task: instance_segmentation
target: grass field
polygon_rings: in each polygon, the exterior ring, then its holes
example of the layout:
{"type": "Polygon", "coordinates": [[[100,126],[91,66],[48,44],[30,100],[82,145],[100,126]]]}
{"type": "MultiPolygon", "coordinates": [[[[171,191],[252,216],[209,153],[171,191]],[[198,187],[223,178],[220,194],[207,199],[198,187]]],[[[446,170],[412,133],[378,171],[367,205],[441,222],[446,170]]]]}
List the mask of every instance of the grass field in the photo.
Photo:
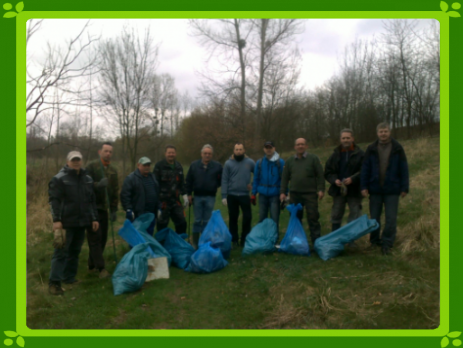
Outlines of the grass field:
{"type": "MultiPolygon", "coordinates": [[[[410,194],[400,201],[397,239],[391,256],[382,256],[379,249],[368,251],[368,235],[358,241],[359,249],[348,249],[338,257],[325,262],[313,253],[309,258],[278,253],[245,257],[241,257],[241,249],[232,249],[229,266],[218,272],[205,275],[191,274],[171,266],[169,279],[146,283],[139,292],[117,296],[113,296],[111,279],[99,280],[97,275],[88,273],[86,267],[88,248],[85,242],[80,259],[78,278],[81,282],[74,286],[64,286],[66,295],[58,297],[48,295],[48,278],[53,250],[50,217],[46,196],[35,198],[35,203],[28,206],[27,277],[27,327],[34,329],[432,329],[439,326],[439,138],[402,141],[408,158],[410,171],[410,194]]],[[[322,235],[329,233],[331,225],[329,220],[332,198],[326,195],[320,205],[322,235]]],[[[110,237],[105,252],[108,271],[113,272],[116,266],[112,254],[113,245],[110,237]]],[[[119,260],[128,250],[127,244],[116,235],[116,244],[119,260]]],[[[280,239],[284,235],[290,216],[285,210],[280,217],[280,239]]],[[[316,153],[324,164],[333,149],[316,149],[310,152],[316,153]]],[[[215,208],[220,209],[227,224],[229,216],[218,195],[215,208]]],[[[258,208],[253,206],[253,226],[258,222],[258,208]]],[[[124,216],[120,211],[116,231],[123,223],[124,216]]],[[[363,212],[369,214],[367,199],[363,203],[363,212]]],[[[308,236],[307,223],[304,217],[304,227],[308,236]]],[[[364,150],[367,144],[359,144],[364,150]]]]}

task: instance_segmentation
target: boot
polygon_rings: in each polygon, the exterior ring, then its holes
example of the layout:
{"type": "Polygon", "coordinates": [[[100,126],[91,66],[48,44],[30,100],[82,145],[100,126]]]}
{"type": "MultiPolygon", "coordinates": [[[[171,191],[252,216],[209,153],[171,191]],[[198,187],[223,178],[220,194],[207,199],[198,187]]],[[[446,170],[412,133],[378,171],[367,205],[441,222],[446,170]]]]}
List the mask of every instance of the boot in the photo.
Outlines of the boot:
{"type": "Polygon", "coordinates": [[[49,294],[54,295],[63,295],[64,293],[63,289],[62,289],[60,284],[56,283],[51,283],[49,284],[49,288],[48,290],[49,294]]]}
{"type": "Polygon", "coordinates": [[[102,279],[111,277],[111,275],[106,269],[102,269],[99,273],[99,279],[102,279]]]}
{"type": "Polygon", "coordinates": [[[339,223],[333,223],[332,226],[332,232],[335,231],[341,227],[341,224],[339,223]]]}
{"type": "Polygon", "coordinates": [[[193,232],[193,247],[196,249],[198,249],[198,246],[200,237],[200,233],[198,232],[193,232]]]}

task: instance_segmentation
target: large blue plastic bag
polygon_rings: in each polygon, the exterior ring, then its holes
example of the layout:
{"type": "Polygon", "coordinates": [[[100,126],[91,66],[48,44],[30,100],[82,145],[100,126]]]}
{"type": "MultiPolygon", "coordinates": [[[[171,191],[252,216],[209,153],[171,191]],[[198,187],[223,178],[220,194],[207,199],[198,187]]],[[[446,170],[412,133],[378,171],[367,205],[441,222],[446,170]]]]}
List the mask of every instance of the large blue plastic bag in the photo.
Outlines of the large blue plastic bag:
{"type": "Polygon", "coordinates": [[[195,250],[189,243],[182,238],[182,235],[178,235],[176,232],[169,228],[165,228],[155,234],[155,239],[160,242],[163,246],[169,253],[172,257],[172,261],[174,265],[182,269],[184,269],[189,265],[191,257],[195,250]]]}
{"type": "Polygon", "coordinates": [[[155,219],[155,215],[152,213],[144,213],[135,219],[132,224],[137,231],[142,231],[148,233],[147,230],[148,228],[155,219]]]}
{"type": "Polygon", "coordinates": [[[186,271],[196,273],[209,273],[217,271],[227,266],[228,262],[224,258],[220,249],[212,247],[210,242],[207,242],[199,247],[197,251],[191,256],[191,260],[189,266],[184,270],[186,271]]]}
{"type": "Polygon", "coordinates": [[[379,227],[378,222],[374,219],[368,219],[366,214],[349,223],[337,230],[317,239],[315,243],[314,247],[319,257],[325,261],[336,256],[344,250],[344,245],[350,243],[363,236],[373,231],[379,227]]]}
{"type": "Polygon", "coordinates": [[[118,234],[132,247],[142,243],[149,243],[147,248],[152,258],[167,257],[168,263],[170,267],[172,259],[171,255],[167,251],[159,242],[150,235],[144,231],[135,229],[135,228],[129,220],[125,220],[123,227],[119,230],[118,234]]]}
{"type": "Polygon", "coordinates": [[[114,295],[119,295],[121,294],[135,291],[141,288],[145,281],[148,273],[148,258],[150,258],[150,254],[147,250],[147,243],[139,244],[134,247],[126,254],[124,256],[117,266],[112,276],[112,279],[114,295]]]}
{"type": "Polygon", "coordinates": [[[246,238],[245,245],[242,252],[242,255],[247,255],[259,253],[271,253],[276,250],[275,245],[278,239],[278,231],[276,223],[270,218],[267,218],[255,226],[247,236],[246,238]]]}
{"type": "Polygon", "coordinates": [[[305,232],[300,221],[297,216],[297,212],[302,209],[301,204],[290,204],[285,208],[291,213],[289,224],[285,236],[281,242],[279,251],[291,254],[299,255],[308,256],[310,255],[309,246],[305,232]]]}
{"type": "Polygon", "coordinates": [[[212,247],[220,249],[224,258],[228,259],[230,254],[232,237],[224,221],[223,220],[219,210],[215,210],[212,215],[209,221],[201,235],[198,245],[201,246],[210,241],[212,247]]]}
{"type": "MultiPolygon", "coordinates": [[[[130,221],[126,219],[123,226],[118,232],[119,235],[132,247],[133,247],[140,244],[146,243],[146,241],[142,236],[139,231],[137,231],[130,221]]],[[[156,256],[153,250],[150,246],[147,246],[147,249],[150,254],[151,258],[156,256]]]]}

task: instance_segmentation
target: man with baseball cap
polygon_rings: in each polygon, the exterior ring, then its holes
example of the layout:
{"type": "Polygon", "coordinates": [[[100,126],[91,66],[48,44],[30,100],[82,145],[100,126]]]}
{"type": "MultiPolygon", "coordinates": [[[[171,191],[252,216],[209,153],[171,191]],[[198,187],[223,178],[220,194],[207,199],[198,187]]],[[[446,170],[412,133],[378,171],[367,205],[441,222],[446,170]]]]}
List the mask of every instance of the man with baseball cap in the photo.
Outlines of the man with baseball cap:
{"type": "Polygon", "coordinates": [[[78,281],[75,277],[78,269],[79,256],[85,237],[85,229],[91,226],[93,231],[97,231],[99,227],[95,196],[93,189],[93,180],[82,167],[82,154],[77,151],[71,151],[67,156],[67,164],[51,180],[49,184],[49,200],[53,221],[54,240],[53,245],[55,249],[51,263],[51,270],[49,280],[49,294],[60,295],[64,293],[61,287],[61,282],[68,284],[76,283],[78,281]]]}
{"type": "MultiPolygon", "coordinates": [[[[159,209],[159,184],[151,170],[151,160],[147,157],[141,157],[138,162],[137,169],[125,178],[121,191],[120,198],[123,209],[126,211],[126,218],[132,221],[139,216],[145,213],[152,213],[156,216],[159,209]]],[[[148,228],[147,231],[151,236],[153,233],[156,218],[148,228]]]]}
{"type": "Polygon", "coordinates": [[[282,174],[285,163],[276,151],[275,145],[273,141],[266,141],[264,144],[264,149],[265,156],[258,160],[257,160],[254,171],[254,176],[251,199],[251,204],[256,205],[256,194],[259,194],[259,222],[261,222],[268,217],[268,212],[277,225],[279,225],[280,205],[279,199],[282,174]]]}

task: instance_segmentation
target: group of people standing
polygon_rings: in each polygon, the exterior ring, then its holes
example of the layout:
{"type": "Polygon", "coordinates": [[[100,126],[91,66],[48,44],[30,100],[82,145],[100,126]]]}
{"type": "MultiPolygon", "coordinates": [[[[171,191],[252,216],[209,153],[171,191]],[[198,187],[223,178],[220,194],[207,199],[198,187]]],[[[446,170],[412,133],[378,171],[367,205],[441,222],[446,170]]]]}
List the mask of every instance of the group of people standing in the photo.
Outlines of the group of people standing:
{"type": "MultiPolygon", "coordinates": [[[[370,234],[371,248],[380,246],[383,254],[389,254],[395,239],[399,197],[405,197],[409,189],[408,165],[403,147],[392,137],[388,123],[382,123],[377,126],[378,139],[363,152],[355,143],[352,129],[343,129],[340,133],[340,145],[336,147],[323,168],[319,158],[307,152],[307,141],[302,138],[296,139],[294,148],[297,153],[285,161],[280,158],[273,141],[266,141],[263,148],[264,156],[255,162],[247,156],[244,145],[240,143],[235,144],[232,155],[223,166],[213,159],[213,148],[209,145],[202,146],[200,159],[191,163],[185,180],[182,166],[176,159],[176,147],[169,144],[165,149],[165,159],[159,161],[151,171],[151,160],[147,157],[139,158],[137,169],[125,178],[120,194],[120,200],[127,219],[131,221],[145,213],[153,213],[157,217],[147,231],[153,236],[155,226],[158,231],[166,228],[171,218],[178,234],[185,233],[187,228],[185,211],[191,204],[194,210],[193,245],[197,247],[200,236],[212,215],[218,188],[221,187],[222,204],[228,208],[229,227],[234,247],[243,246],[251,228],[252,212],[251,205],[259,204],[259,223],[270,215],[278,226],[281,209],[288,203],[300,204],[305,207],[312,245],[321,235],[318,205],[325,193],[325,180],[331,184],[328,193],[334,198],[331,214],[332,232],[340,228],[346,205],[350,206],[348,222],[353,221],[361,215],[363,197],[369,197],[370,216],[379,222],[384,204],[386,223],[381,236],[379,228],[370,234]],[[241,237],[238,232],[238,220],[241,211],[243,216],[241,237]]],[[[76,282],[78,258],[87,231],[89,249],[88,268],[89,272],[98,271],[100,279],[111,276],[106,270],[103,255],[108,233],[108,225],[116,220],[119,194],[117,172],[111,161],[113,146],[109,143],[104,143],[99,151],[99,159],[88,164],[86,169],[82,169],[82,155],[77,150],[68,153],[66,166],[49,182],[49,200],[52,212],[55,250],[53,255],[49,283],[49,293],[59,295],[63,293],[61,282],[71,284],[76,282]]],[[[298,218],[302,220],[303,211],[298,211],[298,218]]]]}

